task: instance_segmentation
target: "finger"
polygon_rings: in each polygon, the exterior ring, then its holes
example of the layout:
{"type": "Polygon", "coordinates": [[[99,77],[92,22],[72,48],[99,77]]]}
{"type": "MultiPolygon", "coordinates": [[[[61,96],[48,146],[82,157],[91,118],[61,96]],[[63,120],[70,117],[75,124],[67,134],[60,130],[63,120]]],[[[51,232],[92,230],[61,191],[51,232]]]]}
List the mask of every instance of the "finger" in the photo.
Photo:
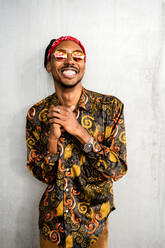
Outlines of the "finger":
{"type": "Polygon", "coordinates": [[[48,118],[54,117],[55,116],[59,116],[60,117],[69,115],[71,113],[67,110],[63,110],[59,108],[55,108],[48,113],[48,118]]]}
{"type": "Polygon", "coordinates": [[[54,111],[48,114],[48,119],[51,119],[55,117],[60,118],[61,116],[62,115],[54,111]]]}
{"type": "Polygon", "coordinates": [[[67,117],[68,119],[68,114],[67,113],[61,114],[63,113],[51,112],[52,113],[48,114],[48,119],[50,120],[54,118],[57,118],[62,120],[66,120],[67,117]]]}
{"type": "Polygon", "coordinates": [[[70,107],[62,106],[63,105],[58,105],[54,107],[54,109],[56,112],[59,108],[61,112],[70,112],[70,110],[71,112],[70,107]]]}
{"type": "Polygon", "coordinates": [[[59,125],[63,126],[63,121],[57,118],[54,118],[50,119],[50,124],[61,124],[59,125]]]}
{"type": "Polygon", "coordinates": [[[59,106],[58,108],[56,107],[52,108],[50,108],[48,112],[48,115],[55,112],[60,113],[64,113],[63,108],[62,110],[59,106]]]}
{"type": "Polygon", "coordinates": [[[56,106],[51,104],[49,108],[49,112],[54,111],[58,110],[56,109],[59,108],[59,110],[62,106],[63,105],[58,105],[56,106]]]}
{"type": "MultiPolygon", "coordinates": [[[[72,107],[72,108],[60,105],[55,106],[51,105],[51,109],[50,107],[48,114],[48,118],[51,118],[55,116],[54,113],[58,113],[63,115],[64,116],[68,118],[68,117],[70,114],[70,113],[74,112],[71,110],[75,107],[72,107]]],[[[73,104],[72,106],[74,106],[73,104]]]]}
{"type": "Polygon", "coordinates": [[[51,104],[49,108],[49,111],[52,111],[55,107],[55,106],[51,104]]]}
{"type": "Polygon", "coordinates": [[[57,128],[61,128],[62,126],[61,125],[56,123],[57,124],[54,123],[50,125],[52,126],[50,127],[57,128]]]}

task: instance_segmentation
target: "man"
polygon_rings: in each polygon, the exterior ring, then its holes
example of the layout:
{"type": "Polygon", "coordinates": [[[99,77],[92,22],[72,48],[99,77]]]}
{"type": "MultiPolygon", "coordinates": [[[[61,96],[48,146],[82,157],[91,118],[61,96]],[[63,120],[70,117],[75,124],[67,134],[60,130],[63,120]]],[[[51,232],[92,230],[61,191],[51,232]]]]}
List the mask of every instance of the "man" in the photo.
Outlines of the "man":
{"type": "Polygon", "coordinates": [[[76,38],[69,36],[64,36],[50,42],[45,53],[45,60],[44,64],[47,71],[52,74],[54,80],[55,92],[51,95],[37,103],[29,109],[27,116],[26,132],[27,148],[27,166],[35,177],[48,185],[41,199],[39,206],[40,214],[39,218],[40,240],[40,248],[50,247],[82,248],[91,247],[108,248],[108,216],[115,208],[113,201],[113,181],[117,181],[120,178],[127,172],[126,155],[126,145],[124,121],[123,108],[123,103],[115,97],[110,95],[105,95],[85,89],[82,85],[82,81],[85,71],[86,54],[83,45],[76,38]]]}

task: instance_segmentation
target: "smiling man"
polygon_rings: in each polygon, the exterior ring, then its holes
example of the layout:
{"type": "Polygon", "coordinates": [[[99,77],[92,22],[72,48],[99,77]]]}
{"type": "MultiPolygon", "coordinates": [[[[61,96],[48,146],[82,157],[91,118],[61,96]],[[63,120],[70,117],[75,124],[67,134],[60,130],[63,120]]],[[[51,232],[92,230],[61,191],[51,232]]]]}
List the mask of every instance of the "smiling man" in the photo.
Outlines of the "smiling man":
{"type": "Polygon", "coordinates": [[[27,113],[26,131],[27,151],[27,166],[31,172],[35,177],[48,185],[41,199],[39,207],[40,248],[63,247],[70,248],[74,247],[79,248],[95,247],[100,248],[108,248],[108,216],[115,208],[113,200],[113,182],[117,180],[127,173],[125,128],[124,121],[123,104],[120,100],[113,96],[99,93],[85,89],[82,84],[82,79],[85,73],[86,53],[84,48],[80,41],[73,37],[69,36],[64,36],[50,42],[46,49],[44,65],[47,71],[52,74],[54,80],[55,92],[51,95],[32,106],[27,113]]]}

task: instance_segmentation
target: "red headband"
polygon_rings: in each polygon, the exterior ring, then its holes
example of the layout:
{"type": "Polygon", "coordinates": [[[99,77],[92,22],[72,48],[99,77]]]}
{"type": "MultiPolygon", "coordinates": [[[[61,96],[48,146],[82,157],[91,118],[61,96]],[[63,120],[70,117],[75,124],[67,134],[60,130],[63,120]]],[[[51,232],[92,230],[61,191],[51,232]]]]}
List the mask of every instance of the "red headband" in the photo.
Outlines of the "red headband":
{"type": "Polygon", "coordinates": [[[79,40],[71,36],[63,36],[59,38],[54,41],[51,47],[48,52],[47,59],[47,64],[50,60],[50,56],[52,53],[54,49],[57,45],[63,41],[69,40],[73,41],[79,45],[82,49],[84,53],[85,57],[84,60],[86,63],[86,53],[84,47],[79,40]]]}

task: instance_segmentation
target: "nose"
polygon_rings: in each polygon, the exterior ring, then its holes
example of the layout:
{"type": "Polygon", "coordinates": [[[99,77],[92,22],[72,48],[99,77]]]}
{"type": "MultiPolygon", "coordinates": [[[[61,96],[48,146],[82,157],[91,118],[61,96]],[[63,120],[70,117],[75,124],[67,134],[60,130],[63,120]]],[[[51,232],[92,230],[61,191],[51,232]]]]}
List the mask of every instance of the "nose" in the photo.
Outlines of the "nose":
{"type": "Polygon", "coordinates": [[[67,57],[65,61],[66,64],[74,64],[74,61],[70,52],[69,54],[68,52],[67,57]]]}

